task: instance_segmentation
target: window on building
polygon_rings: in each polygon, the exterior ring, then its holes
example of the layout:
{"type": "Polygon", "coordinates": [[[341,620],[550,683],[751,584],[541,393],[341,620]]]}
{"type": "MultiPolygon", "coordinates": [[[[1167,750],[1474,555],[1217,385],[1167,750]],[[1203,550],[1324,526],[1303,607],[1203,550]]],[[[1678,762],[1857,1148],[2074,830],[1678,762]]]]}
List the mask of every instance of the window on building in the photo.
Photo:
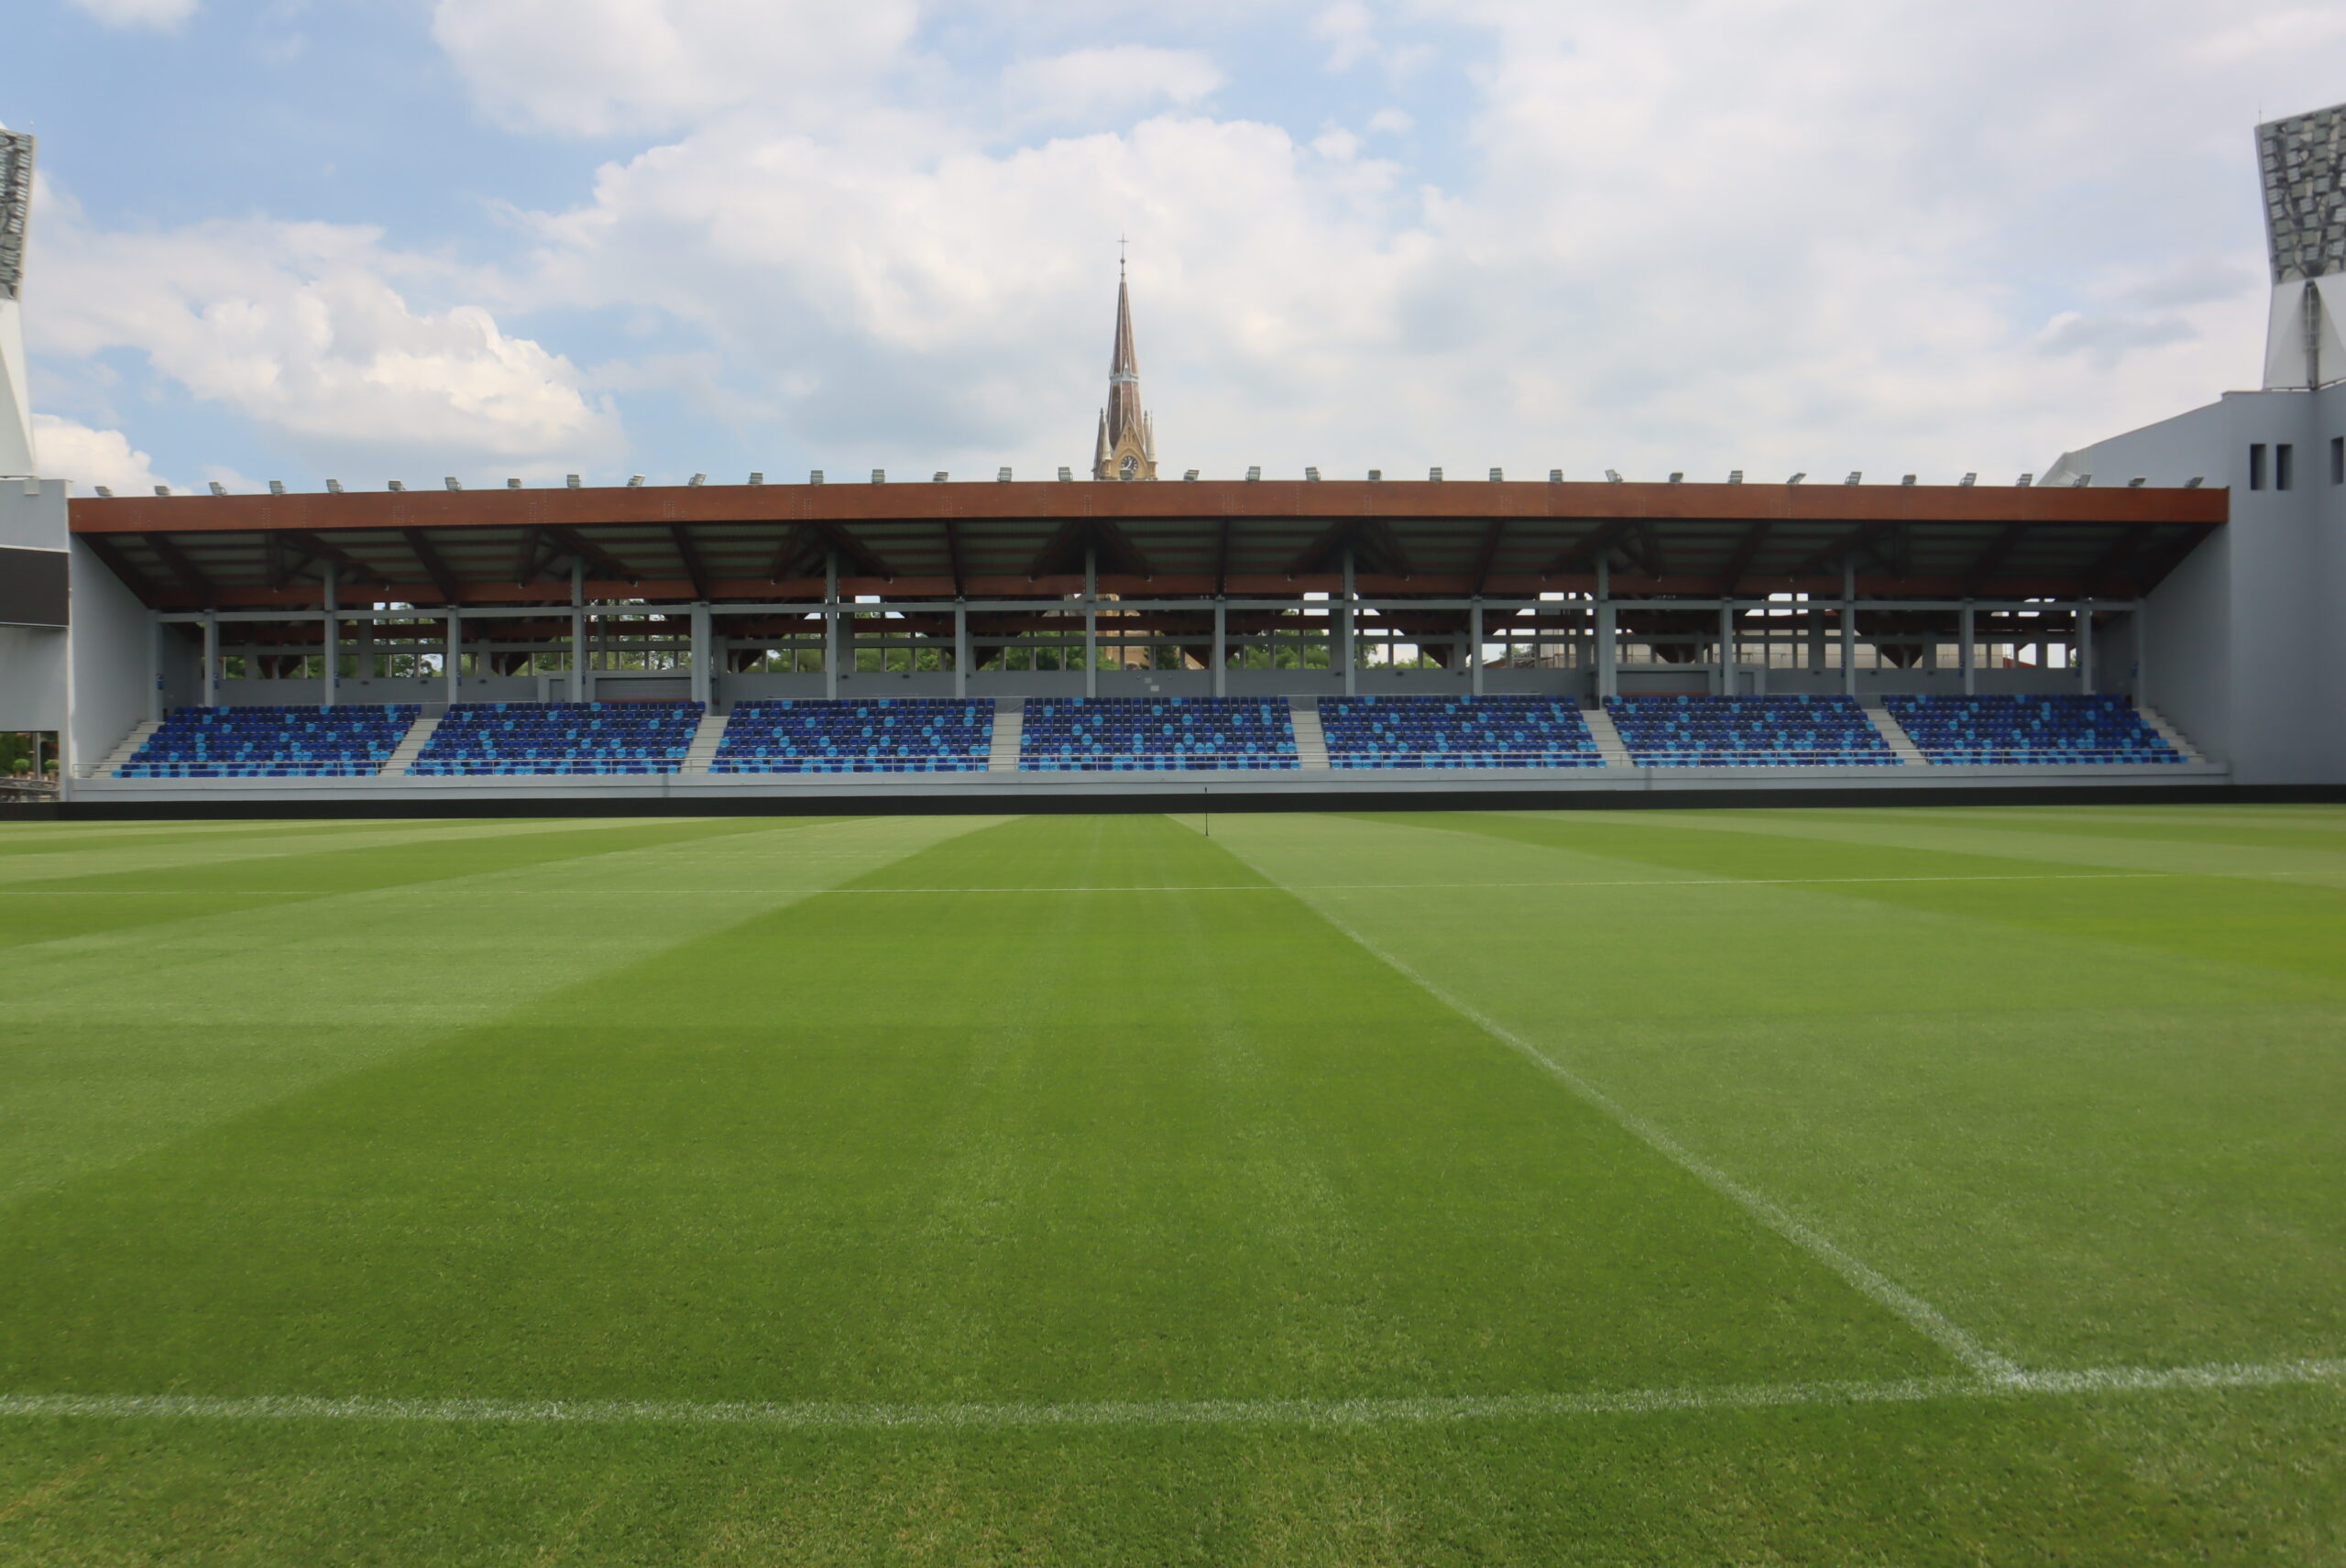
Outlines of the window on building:
{"type": "Polygon", "coordinates": [[[2330,444],[2330,482],[2333,486],[2346,485],[2346,437],[2333,437],[2330,444]]]}
{"type": "Polygon", "coordinates": [[[2293,488],[2293,463],[2294,448],[2292,444],[2278,444],[2274,450],[2275,465],[2274,468],[2275,488],[2286,491],[2293,488]]]}
{"type": "Polygon", "coordinates": [[[2263,444],[2253,444],[2249,450],[2249,489],[2261,491],[2266,488],[2266,466],[2267,446],[2263,444]]]}

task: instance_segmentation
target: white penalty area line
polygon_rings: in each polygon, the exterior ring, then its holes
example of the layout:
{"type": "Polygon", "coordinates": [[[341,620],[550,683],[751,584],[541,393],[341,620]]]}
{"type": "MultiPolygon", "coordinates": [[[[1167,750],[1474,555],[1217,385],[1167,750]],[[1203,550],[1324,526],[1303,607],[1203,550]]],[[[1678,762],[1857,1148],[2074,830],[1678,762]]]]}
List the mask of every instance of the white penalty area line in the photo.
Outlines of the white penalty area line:
{"type": "Polygon", "coordinates": [[[434,1424],[730,1426],[835,1431],[1280,1427],[1339,1428],[1501,1421],[1564,1417],[1751,1410],[1800,1406],[1860,1406],[2026,1398],[2138,1394],[2346,1384],[2346,1360],[2308,1360],[2266,1364],[2220,1364],[2171,1368],[2131,1367],[1891,1380],[1759,1384],[1565,1394],[1328,1399],[1129,1400],[930,1404],[274,1397],[0,1395],[0,1419],[89,1419],[127,1420],[332,1421],[434,1424]]]}

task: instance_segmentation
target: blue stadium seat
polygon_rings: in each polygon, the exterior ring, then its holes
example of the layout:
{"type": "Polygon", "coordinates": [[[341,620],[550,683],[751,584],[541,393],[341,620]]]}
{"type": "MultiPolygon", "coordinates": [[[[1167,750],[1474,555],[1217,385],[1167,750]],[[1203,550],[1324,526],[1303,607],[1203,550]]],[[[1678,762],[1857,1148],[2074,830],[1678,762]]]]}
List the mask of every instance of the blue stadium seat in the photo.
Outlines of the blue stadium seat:
{"type": "Polygon", "coordinates": [[[1019,768],[1034,772],[1100,771],[1286,770],[1299,767],[1289,708],[1284,698],[1029,698],[1025,707],[1019,768]]]}
{"type": "Polygon", "coordinates": [[[711,765],[711,773],[979,773],[988,768],[994,706],[991,699],[882,698],[878,699],[782,699],[742,702],[734,707],[711,765]]]}
{"type": "Polygon", "coordinates": [[[337,706],[289,706],[174,709],[115,776],[151,779],[353,776],[377,773],[420,715],[418,704],[337,706]]]}
{"type": "Polygon", "coordinates": [[[1321,698],[1318,707],[1331,767],[1344,769],[1426,768],[1435,769],[1602,767],[1603,759],[1575,701],[1552,697],[1516,696],[1381,696],[1321,698]]]}
{"type": "Polygon", "coordinates": [[[1606,698],[1606,707],[1635,763],[1654,767],[1756,767],[1894,766],[1899,760],[1856,700],[1844,696],[1782,696],[1744,697],[1686,696],[1606,698]]]}
{"type": "Polygon", "coordinates": [[[470,703],[451,707],[408,772],[421,775],[589,774],[650,774],[679,772],[704,710],[699,702],[523,703],[470,703]]]}
{"type": "Polygon", "coordinates": [[[1931,763],[1940,765],[2088,765],[2179,763],[2187,760],[2148,725],[2125,697],[2105,695],[1975,696],[1889,696],[1884,705],[1931,763]]]}

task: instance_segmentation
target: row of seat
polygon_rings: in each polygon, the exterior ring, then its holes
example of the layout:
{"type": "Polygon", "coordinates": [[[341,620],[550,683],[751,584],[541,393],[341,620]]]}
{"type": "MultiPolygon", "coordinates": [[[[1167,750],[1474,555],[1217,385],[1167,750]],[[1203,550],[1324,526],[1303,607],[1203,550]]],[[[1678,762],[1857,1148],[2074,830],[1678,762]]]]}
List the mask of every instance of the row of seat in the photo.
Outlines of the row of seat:
{"type": "Polygon", "coordinates": [[[1760,696],[1653,696],[1607,698],[1605,707],[1633,762],[1643,767],[1692,767],[1892,766],[1899,762],[1880,732],[1854,698],[1800,695],[1760,696]]]}
{"type": "Polygon", "coordinates": [[[1577,703],[1568,698],[1518,696],[1371,696],[1321,698],[1318,707],[1330,766],[1340,769],[1602,767],[1604,760],[1577,703]]]}
{"type": "Polygon", "coordinates": [[[1883,704],[1930,762],[1942,765],[2172,764],[2187,760],[2123,697],[2104,695],[1998,696],[1966,697],[1891,696],[1883,704]]]}
{"type": "Polygon", "coordinates": [[[994,704],[985,699],[861,698],[839,700],[759,700],[740,703],[734,708],[710,765],[711,772],[726,773],[951,773],[985,771],[992,743],[994,704]]]}
{"type": "Polygon", "coordinates": [[[1299,766],[1289,708],[1284,698],[1033,698],[1025,702],[1019,755],[1021,771],[1285,770],[1299,766]]]}
{"type": "Polygon", "coordinates": [[[676,773],[681,767],[705,709],[696,702],[464,703],[450,707],[408,772],[418,775],[536,774],[640,774],[676,773]]]}
{"type": "Polygon", "coordinates": [[[280,706],[173,709],[115,776],[133,778],[199,778],[366,775],[378,771],[421,713],[417,704],[330,707],[280,706]]]}

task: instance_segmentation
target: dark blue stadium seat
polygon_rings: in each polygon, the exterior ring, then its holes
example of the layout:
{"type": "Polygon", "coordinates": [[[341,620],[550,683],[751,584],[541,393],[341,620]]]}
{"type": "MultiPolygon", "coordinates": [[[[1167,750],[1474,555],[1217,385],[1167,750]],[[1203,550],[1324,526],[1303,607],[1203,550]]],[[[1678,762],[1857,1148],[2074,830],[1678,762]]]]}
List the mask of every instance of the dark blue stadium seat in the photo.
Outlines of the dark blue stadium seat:
{"type": "Polygon", "coordinates": [[[532,774],[670,774],[679,770],[697,728],[704,706],[695,702],[592,702],[588,703],[485,703],[455,705],[446,712],[409,773],[424,775],[532,774]]]}
{"type": "Polygon", "coordinates": [[[1424,768],[1556,768],[1601,767],[1604,762],[1584,718],[1573,699],[1526,696],[1379,696],[1321,698],[1318,707],[1331,767],[1344,769],[1424,768]]]}
{"type": "Polygon", "coordinates": [[[115,776],[128,778],[192,778],[349,776],[377,773],[422,711],[417,704],[333,707],[283,706],[174,709],[115,776]]]}
{"type": "Polygon", "coordinates": [[[1898,759],[1859,705],[1849,697],[1803,696],[1672,696],[1607,698],[1606,707],[1638,765],[1659,767],[1897,766],[1898,759]]]}
{"type": "Polygon", "coordinates": [[[1930,762],[1939,765],[1997,765],[2168,764],[2187,761],[2122,696],[2103,695],[1976,696],[1889,696],[1884,705],[1930,762]]]}
{"type": "Polygon", "coordinates": [[[1102,771],[1280,770],[1299,767],[1288,705],[1283,698],[1030,698],[1025,706],[1019,765],[1022,772],[1102,771]]]}
{"type": "Polygon", "coordinates": [[[882,698],[878,699],[785,699],[742,702],[734,707],[711,765],[712,773],[814,773],[983,772],[988,766],[994,706],[991,699],[882,698]]]}

